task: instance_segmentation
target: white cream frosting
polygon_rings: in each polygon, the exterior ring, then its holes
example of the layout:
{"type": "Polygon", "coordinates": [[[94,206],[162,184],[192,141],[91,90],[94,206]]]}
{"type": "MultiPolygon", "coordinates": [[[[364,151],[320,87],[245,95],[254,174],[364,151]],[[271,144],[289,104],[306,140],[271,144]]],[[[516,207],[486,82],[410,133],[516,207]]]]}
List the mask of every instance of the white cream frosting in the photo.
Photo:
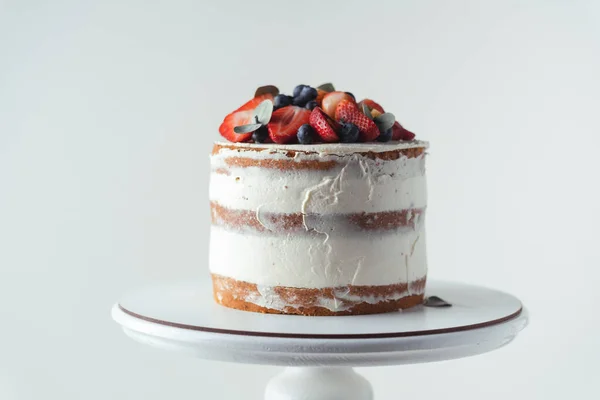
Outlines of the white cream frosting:
{"type": "MultiPolygon", "coordinates": [[[[395,141],[383,143],[379,142],[355,143],[323,143],[310,145],[300,144],[262,144],[244,143],[222,142],[217,142],[214,144],[241,150],[252,149],[264,149],[269,153],[285,154],[289,150],[306,153],[313,152],[321,154],[338,155],[345,156],[360,152],[382,152],[407,149],[414,148],[429,147],[429,142],[415,140],[413,141],[395,141]]],[[[244,157],[252,157],[252,153],[258,152],[244,152],[244,157]]]]}
{"type": "MultiPolygon", "coordinates": [[[[344,156],[344,164],[328,170],[281,170],[258,167],[228,167],[225,161],[228,157],[240,155],[235,151],[227,149],[212,157],[212,169],[209,199],[227,208],[284,213],[302,212],[327,214],[338,213],[375,212],[425,207],[427,198],[424,155],[414,158],[402,157],[396,160],[375,160],[356,155],[344,156]],[[215,172],[221,169],[226,169],[230,175],[215,172]]],[[[311,154],[302,156],[301,160],[316,159],[322,161],[339,160],[339,156],[328,154],[311,154]]],[[[271,158],[287,158],[281,154],[273,155],[260,152],[246,152],[243,158],[255,158],[260,154],[267,155],[271,158]]]]}
{"type": "Polygon", "coordinates": [[[211,272],[220,275],[268,287],[277,286],[315,288],[338,287],[350,285],[386,285],[412,282],[426,276],[426,252],[424,228],[408,232],[401,231],[382,234],[374,232],[360,236],[343,236],[325,235],[316,237],[290,234],[281,236],[242,233],[228,230],[220,227],[213,227],[211,231],[209,263],[211,272]]]}
{"type": "MultiPolygon", "coordinates": [[[[422,217],[413,227],[384,232],[365,231],[350,235],[343,231],[320,232],[317,224],[307,222],[306,216],[331,216],[367,212],[398,211],[414,208],[425,209],[427,204],[425,169],[425,154],[413,158],[401,157],[395,160],[374,159],[355,154],[359,152],[379,152],[428,146],[426,142],[415,142],[305,145],[259,145],[226,143],[234,148],[223,148],[211,157],[211,169],[210,200],[228,209],[252,211],[261,222],[265,213],[302,213],[305,217],[305,226],[312,234],[257,232],[251,233],[214,225],[211,230],[209,265],[212,273],[259,285],[260,296],[247,300],[259,305],[280,309],[290,305],[278,304],[272,290],[273,286],[308,288],[343,287],[349,285],[387,285],[413,282],[425,277],[427,272],[425,231],[422,217]],[[262,159],[336,161],[337,165],[327,170],[301,169],[284,170],[250,166],[229,166],[226,161],[230,156],[258,160],[262,159]],[[294,157],[288,157],[288,150],[298,151],[294,157]],[[255,147],[255,151],[246,151],[248,147],[255,147]]],[[[390,298],[361,299],[366,302],[376,302],[394,299],[405,294],[394,293],[390,298]]],[[[338,310],[336,304],[323,304],[327,309],[338,310]]]]}

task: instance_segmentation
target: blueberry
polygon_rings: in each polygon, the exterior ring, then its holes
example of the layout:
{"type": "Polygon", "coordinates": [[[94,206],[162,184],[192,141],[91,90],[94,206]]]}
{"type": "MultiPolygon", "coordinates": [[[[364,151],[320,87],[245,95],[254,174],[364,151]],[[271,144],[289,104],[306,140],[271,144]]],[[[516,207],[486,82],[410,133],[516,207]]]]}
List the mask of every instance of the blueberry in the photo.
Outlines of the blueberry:
{"type": "Polygon", "coordinates": [[[263,143],[267,140],[269,136],[268,129],[266,125],[262,125],[260,128],[253,132],[252,137],[255,143],[263,143]]]}
{"type": "Polygon", "coordinates": [[[340,141],[344,143],[353,143],[357,141],[359,137],[359,128],[355,124],[349,123],[341,123],[341,129],[339,133],[340,141]]]}
{"type": "Polygon", "coordinates": [[[318,105],[317,101],[313,100],[307,102],[305,106],[307,109],[312,110],[316,107],[318,106],[318,105]]]}
{"type": "Polygon", "coordinates": [[[355,102],[356,100],[356,99],[354,95],[350,92],[344,92],[347,94],[351,96],[354,100],[355,102]]]}
{"type": "Polygon", "coordinates": [[[305,107],[307,103],[309,100],[301,96],[296,96],[298,97],[294,97],[292,102],[294,106],[305,107]]]}
{"type": "Polygon", "coordinates": [[[282,94],[278,94],[274,99],[274,109],[276,109],[291,105],[293,97],[282,94]]]}
{"type": "Polygon", "coordinates": [[[317,90],[314,88],[309,86],[305,86],[302,90],[300,94],[300,96],[304,98],[308,101],[313,100],[317,98],[318,94],[317,90]]]}
{"type": "Polygon", "coordinates": [[[391,128],[381,133],[380,134],[377,138],[377,141],[382,142],[387,142],[391,140],[393,132],[393,129],[391,128]]]}
{"type": "Polygon", "coordinates": [[[296,86],[293,91],[293,97],[298,97],[303,89],[308,85],[304,85],[302,84],[297,86],[296,86]]]}
{"type": "Polygon", "coordinates": [[[314,138],[315,134],[313,128],[308,124],[303,124],[303,126],[302,124],[298,130],[297,135],[297,136],[299,143],[304,144],[310,144],[314,142],[314,138]]]}

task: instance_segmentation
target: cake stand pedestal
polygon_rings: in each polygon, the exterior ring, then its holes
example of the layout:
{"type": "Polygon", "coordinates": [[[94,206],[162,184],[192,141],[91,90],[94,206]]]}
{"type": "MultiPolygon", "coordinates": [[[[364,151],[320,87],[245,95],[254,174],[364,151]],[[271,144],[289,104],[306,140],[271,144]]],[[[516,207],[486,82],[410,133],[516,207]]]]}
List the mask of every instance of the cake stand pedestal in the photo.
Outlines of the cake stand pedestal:
{"type": "Polygon", "coordinates": [[[455,359],[484,353],[509,344],[527,324],[527,313],[518,299],[508,294],[487,288],[457,283],[433,281],[427,284],[427,295],[438,296],[451,303],[451,307],[432,308],[420,306],[402,312],[361,316],[311,317],[259,314],[229,309],[215,304],[210,298],[212,292],[209,284],[187,283],[164,284],[130,292],[113,306],[112,315],[128,336],[139,342],[163,349],[183,352],[205,359],[243,363],[287,366],[283,372],[267,384],[265,400],[373,400],[372,389],[368,381],[354,371],[351,367],[408,364],[455,359]]]}

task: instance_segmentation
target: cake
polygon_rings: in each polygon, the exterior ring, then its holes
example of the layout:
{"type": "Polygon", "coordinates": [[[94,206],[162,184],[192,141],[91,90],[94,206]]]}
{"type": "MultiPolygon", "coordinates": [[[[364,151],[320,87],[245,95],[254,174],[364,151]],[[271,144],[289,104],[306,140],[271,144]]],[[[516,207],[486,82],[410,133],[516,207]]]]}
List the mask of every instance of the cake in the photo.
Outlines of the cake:
{"type": "Polygon", "coordinates": [[[212,153],[209,196],[212,221],[209,254],[209,265],[215,301],[224,306],[246,311],[320,316],[325,315],[347,315],[389,312],[416,306],[423,303],[427,274],[425,231],[426,193],[425,162],[427,142],[419,141],[386,113],[380,105],[370,100],[356,103],[352,95],[321,87],[301,100],[297,100],[309,86],[302,86],[286,99],[272,89],[259,88],[254,98],[225,118],[219,132],[229,141],[215,142],[212,153]],[[326,99],[333,96],[337,97],[333,107],[326,99]]]}

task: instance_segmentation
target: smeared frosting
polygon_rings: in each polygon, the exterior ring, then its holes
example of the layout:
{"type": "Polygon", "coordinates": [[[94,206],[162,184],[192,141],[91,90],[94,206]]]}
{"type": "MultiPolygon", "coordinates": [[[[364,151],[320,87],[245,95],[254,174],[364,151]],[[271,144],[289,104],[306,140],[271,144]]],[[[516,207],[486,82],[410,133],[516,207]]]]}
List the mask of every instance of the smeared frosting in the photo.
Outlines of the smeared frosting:
{"type": "MultiPolygon", "coordinates": [[[[427,201],[425,170],[425,153],[415,157],[401,156],[395,159],[382,159],[358,153],[385,152],[394,150],[427,147],[427,142],[412,142],[299,145],[230,144],[211,155],[211,172],[210,201],[232,210],[246,210],[265,229],[250,231],[228,229],[213,224],[211,231],[209,267],[212,273],[259,285],[260,296],[247,300],[268,308],[264,302],[278,303],[272,287],[317,288],[397,284],[413,282],[426,276],[427,271],[424,217],[427,201]],[[422,210],[422,214],[408,227],[384,232],[373,230],[356,231],[356,226],[352,234],[340,224],[321,223],[352,213],[370,213],[413,210],[422,210]],[[228,161],[232,156],[258,160],[283,160],[328,162],[335,161],[335,165],[322,169],[284,169],[231,165],[228,161]],[[302,235],[273,229],[268,217],[273,213],[301,213],[303,227],[311,235],[302,235]],[[296,152],[290,157],[290,151],[296,152]]],[[[336,309],[336,304],[326,304],[326,309],[336,309]]],[[[388,300],[394,300],[403,293],[395,293],[388,300]]],[[[366,299],[377,303],[387,299],[366,299]]]]}

